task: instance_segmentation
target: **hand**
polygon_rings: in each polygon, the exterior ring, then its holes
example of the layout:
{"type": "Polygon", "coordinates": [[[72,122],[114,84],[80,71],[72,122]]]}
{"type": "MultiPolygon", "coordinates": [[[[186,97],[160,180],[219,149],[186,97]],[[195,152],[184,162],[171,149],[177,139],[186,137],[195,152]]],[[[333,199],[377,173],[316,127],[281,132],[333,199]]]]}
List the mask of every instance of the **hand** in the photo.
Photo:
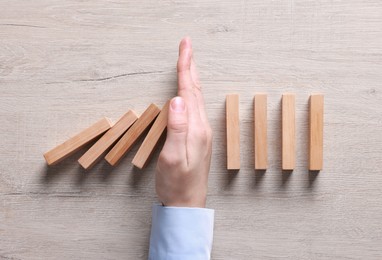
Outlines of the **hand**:
{"type": "Polygon", "coordinates": [[[212,138],[212,132],[208,122],[205,107],[198,76],[192,54],[191,39],[185,38],[180,42],[179,51],[179,56],[177,65],[178,83],[178,97],[171,99],[168,117],[167,136],[165,143],[158,160],[156,171],[156,192],[161,202],[166,206],[191,207],[205,207],[208,182],[208,174],[210,169],[212,138]]]}

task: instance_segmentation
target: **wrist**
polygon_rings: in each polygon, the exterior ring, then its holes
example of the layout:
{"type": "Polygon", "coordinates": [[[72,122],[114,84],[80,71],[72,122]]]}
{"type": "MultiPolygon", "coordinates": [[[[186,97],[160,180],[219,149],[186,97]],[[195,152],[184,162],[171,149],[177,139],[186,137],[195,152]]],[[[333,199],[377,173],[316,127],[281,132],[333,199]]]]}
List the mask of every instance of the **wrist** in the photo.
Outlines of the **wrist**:
{"type": "Polygon", "coordinates": [[[162,200],[162,204],[163,206],[174,207],[181,207],[200,208],[205,208],[206,206],[206,198],[198,198],[200,199],[186,200],[175,200],[163,202],[162,200]]]}

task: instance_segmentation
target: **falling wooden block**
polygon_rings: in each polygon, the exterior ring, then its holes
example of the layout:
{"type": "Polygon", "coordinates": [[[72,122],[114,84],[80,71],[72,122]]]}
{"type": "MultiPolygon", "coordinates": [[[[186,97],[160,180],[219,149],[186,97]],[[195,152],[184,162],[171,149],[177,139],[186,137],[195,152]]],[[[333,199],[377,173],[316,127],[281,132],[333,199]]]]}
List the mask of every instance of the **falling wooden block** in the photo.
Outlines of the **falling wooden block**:
{"type": "Polygon", "coordinates": [[[267,94],[256,94],[254,100],[254,154],[255,170],[267,170],[267,94]]]}
{"type": "Polygon", "coordinates": [[[136,154],[133,159],[132,164],[141,169],[145,167],[149,161],[152,154],[166,128],[167,124],[168,113],[170,101],[167,101],[155,121],[136,154]]]}
{"type": "Polygon", "coordinates": [[[53,165],[57,163],[66,158],[77,151],[82,147],[111,128],[113,123],[107,118],[103,118],[88,128],[79,133],[68,140],[49,151],[44,154],[45,159],[48,165],[53,165]]]}
{"type": "Polygon", "coordinates": [[[321,94],[313,94],[310,98],[310,120],[309,124],[310,128],[309,156],[309,170],[315,171],[322,170],[323,164],[323,124],[324,102],[324,96],[321,94]]]}
{"type": "Polygon", "coordinates": [[[231,94],[226,96],[226,123],[227,145],[227,170],[240,170],[240,142],[239,109],[239,96],[236,94],[231,94]]]}
{"type": "Polygon", "coordinates": [[[293,170],[295,167],[295,94],[283,94],[282,99],[282,170],[293,170]]]}
{"type": "Polygon", "coordinates": [[[113,127],[109,130],[89,149],[78,161],[84,169],[89,169],[101,158],[102,154],[116,142],[138,118],[134,111],[130,110],[125,114],[123,115],[113,127]]]}
{"type": "Polygon", "coordinates": [[[150,125],[156,117],[159,114],[160,110],[155,104],[151,104],[133,125],[123,136],[105,157],[106,161],[111,165],[116,165],[120,160],[132,147],[138,139],[150,125]]]}

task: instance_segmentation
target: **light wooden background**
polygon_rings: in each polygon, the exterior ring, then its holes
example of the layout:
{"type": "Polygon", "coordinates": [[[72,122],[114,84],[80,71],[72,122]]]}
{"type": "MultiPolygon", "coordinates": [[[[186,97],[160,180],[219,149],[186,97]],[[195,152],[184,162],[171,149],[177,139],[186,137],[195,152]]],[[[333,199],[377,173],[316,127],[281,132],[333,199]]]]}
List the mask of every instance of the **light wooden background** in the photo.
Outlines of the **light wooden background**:
{"type": "Polygon", "coordinates": [[[254,1],[244,0],[202,1],[123,1],[1,0],[0,8],[0,259],[147,259],[152,206],[156,199],[154,188],[155,161],[143,172],[132,169],[131,161],[138,146],[134,148],[117,168],[113,169],[102,163],[86,174],[75,161],[84,150],[56,167],[46,168],[42,154],[103,116],[108,116],[115,120],[131,107],[140,114],[151,101],[161,105],[176,93],[176,65],[178,41],[188,34],[193,38],[196,59],[199,66],[210,121],[214,132],[213,155],[209,184],[208,207],[216,209],[213,259],[382,259],[382,2],[377,0],[316,1],[294,0],[254,1]],[[307,173],[307,139],[308,99],[311,92],[323,92],[325,96],[324,170],[317,175],[307,173]],[[280,169],[280,99],[283,92],[297,93],[297,168],[291,175],[283,175],[280,169]],[[268,93],[269,164],[271,168],[264,174],[254,172],[252,158],[252,98],[256,91],[268,93]],[[228,174],[225,168],[225,96],[229,93],[240,93],[242,170],[236,174],[228,174]]]}

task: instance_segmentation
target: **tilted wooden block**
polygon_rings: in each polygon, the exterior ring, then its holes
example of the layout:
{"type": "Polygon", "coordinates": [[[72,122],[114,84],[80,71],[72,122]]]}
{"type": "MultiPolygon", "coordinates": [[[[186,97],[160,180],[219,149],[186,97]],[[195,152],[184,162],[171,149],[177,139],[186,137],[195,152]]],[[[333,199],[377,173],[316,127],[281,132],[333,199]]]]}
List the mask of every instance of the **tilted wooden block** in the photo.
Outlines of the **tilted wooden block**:
{"type": "Polygon", "coordinates": [[[48,165],[53,165],[59,162],[74,153],[82,147],[108,130],[112,127],[112,122],[107,118],[103,118],[91,126],[74,136],[68,140],[49,151],[44,154],[45,159],[48,165]]]}
{"type": "Polygon", "coordinates": [[[84,169],[89,169],[101,158],[102,154],[116,142],[138,118],[134,111],[130,110],[122,116],[113,127],[109,130],[89,149],[78,161],[84,169]]]}
{"type": "Polygon", "coordinates": [[[116,165],[120,160],[132,147],[138,139],[150,125],[156,117],[159,114],[160,110],[155,104],[151,104],[133,125],[123,136],[105,157],[106,161],[111,165],[116,165]]]}
{"type": "Polygon", "coordinates": [[[310,124],[309,122],[310,130],[309,155],[309,170],[322,170],[323,164],[323,124],[324,102],[324,96],[321,94],[313,94],[310,98],[310,124]]]}
{"type": "Polygon", "coordinates": [[[227,170],[240,170],[240,129],[239,122],[240,124],[239,115],[239,95],[235,94],[231,94],[226,96],[226,123],[227,145],[227,170]]]}
{"type": "Polygon", "coordinates": [[[295,94],[283,94],[282,99],[282,170],[293,170],[295,167],[295,94]]]}
{"type": "Polygon", "coordinates": [[[169,106],[171,101],[167,101],[156,119],[149,132],[145,138],[143,142],[133,159],[132,164],[141,169],[145,167],[149,161],[152,154],[166,128],[167,124],[169,106]]]}
{"type": "Polygon", "coordinates": [[[254,161],[256,170],[263,170],[267,169],[267,94],[256,94],[254,100],[254,161]]]}

